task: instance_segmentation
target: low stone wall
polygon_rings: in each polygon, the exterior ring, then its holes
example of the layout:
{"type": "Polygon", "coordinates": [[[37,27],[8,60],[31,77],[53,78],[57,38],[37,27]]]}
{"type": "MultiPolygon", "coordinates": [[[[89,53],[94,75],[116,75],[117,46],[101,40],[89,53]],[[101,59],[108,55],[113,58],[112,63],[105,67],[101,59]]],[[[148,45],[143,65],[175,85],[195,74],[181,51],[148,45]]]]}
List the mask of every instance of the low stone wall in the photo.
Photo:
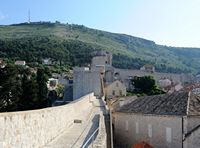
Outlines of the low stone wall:
{"type": "Polygon", "coordinates": [[[101,99],[97,99],[95,103],[95,100],[94,103],[93,103],[95,107],[100,107],[101,112],[100,110],[99,115],[99,123],[98,128],[99,128],[97,136],[93,142],[87,147],[92,148],[107,148],[107,135],[105,121],[105,115],[107,114],[106,103],[104,100],[105,99],[104,95],[101,99]]]}
{"type": "Polygon", "coordinates": [[[184,118],[184,132],[185,136],[183,142],[183,144],[184,148],[199,148],[200,144],[200,117],[198,116],[189,116],[184,118]]]}
{"type": "Polygon", "coordinates": [[[73,124],[74,119],[80,119],[84,120],[85,116],[86,118],[93,106],[92,103],[95,98],[93,92],[69,104],[61,106],[42,109],[40,110],[35,110],[20,112],[0,113],[0,148],[3,144],[3,148],[39,148],[50,142],[73,124]]]}
{"type": "Polygon", "coordinates": [[[90,147],[93,148],[107,148],[107,138],[106,129],[104,115],[102,114],[100,114],[99,127],[98,135],[97,136],[95,140],[89,147],[90,148],[90,147]]]}

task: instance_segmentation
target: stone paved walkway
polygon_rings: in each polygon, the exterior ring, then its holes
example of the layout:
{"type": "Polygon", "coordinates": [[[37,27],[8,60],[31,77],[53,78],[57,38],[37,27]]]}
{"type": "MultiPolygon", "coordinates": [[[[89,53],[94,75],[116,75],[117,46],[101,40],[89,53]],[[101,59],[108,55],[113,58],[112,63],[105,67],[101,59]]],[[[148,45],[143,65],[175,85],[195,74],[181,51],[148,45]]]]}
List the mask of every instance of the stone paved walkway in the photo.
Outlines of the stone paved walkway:
{"type": "Polygon", "coordinates": [[[98,128],[99,124],[99,119],[100,107],[94,107],[94,108],[91,113],[89,118],[83,121],[81,122],[83,123],[74,123],[72,127],[61,135],[52,141],[52,142],[45,146],[45,148],[78,148],[82,146],[96,129],[98,128]]]}

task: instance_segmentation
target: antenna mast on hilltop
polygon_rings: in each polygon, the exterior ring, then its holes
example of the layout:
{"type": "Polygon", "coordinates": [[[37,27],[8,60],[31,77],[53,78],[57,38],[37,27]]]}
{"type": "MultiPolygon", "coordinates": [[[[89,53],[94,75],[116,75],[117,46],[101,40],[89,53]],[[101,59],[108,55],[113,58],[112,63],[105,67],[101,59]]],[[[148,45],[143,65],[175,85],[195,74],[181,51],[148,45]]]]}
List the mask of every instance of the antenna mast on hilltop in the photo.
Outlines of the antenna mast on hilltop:
{"type": "Polygon", "coordinates": [[[31,20],[30,19],[30,8],[28,11],[28,22],[30,25],[31,20]]]}

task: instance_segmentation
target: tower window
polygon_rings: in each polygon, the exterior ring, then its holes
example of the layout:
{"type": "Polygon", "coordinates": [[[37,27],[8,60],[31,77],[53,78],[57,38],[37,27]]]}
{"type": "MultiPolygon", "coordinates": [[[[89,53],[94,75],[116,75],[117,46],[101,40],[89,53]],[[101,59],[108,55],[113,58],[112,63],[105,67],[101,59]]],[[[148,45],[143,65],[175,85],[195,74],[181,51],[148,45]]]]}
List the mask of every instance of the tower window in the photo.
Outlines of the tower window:
{"type": "Polygon", "coordinates": [[[113,97],[115,94],[115,90],[113,90],[112,93],[113,97]]]}

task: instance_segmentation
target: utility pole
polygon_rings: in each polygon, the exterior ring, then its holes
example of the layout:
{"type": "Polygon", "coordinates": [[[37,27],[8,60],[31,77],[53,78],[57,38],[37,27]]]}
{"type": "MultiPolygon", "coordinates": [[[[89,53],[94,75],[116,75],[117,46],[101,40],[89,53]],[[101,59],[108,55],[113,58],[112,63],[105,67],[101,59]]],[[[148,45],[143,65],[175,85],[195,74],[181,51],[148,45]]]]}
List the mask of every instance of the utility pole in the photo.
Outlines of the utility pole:
{"type": "Polygon", "coordinates": [[[28,11],[28,22],[30,25],[31,20],[30,19],[30,8],[28,11]]]}

